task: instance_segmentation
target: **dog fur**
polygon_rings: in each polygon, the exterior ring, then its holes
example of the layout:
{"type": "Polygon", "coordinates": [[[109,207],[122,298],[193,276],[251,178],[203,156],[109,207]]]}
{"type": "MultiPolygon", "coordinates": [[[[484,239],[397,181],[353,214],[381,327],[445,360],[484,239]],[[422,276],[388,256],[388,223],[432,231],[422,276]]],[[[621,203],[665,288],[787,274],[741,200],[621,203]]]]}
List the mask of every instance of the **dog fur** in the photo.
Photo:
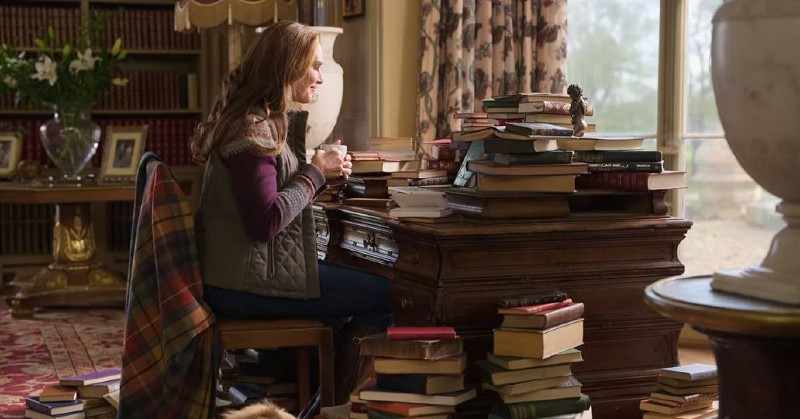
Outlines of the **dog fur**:
{"type": "Polygon", "coordinates": [[[282,408],[273,404],[267,400],[261,402],[248,405],[236,410],[226,412],[222,415],[222,419],[296,419],[296,417],[286,411],[282,408]]]}

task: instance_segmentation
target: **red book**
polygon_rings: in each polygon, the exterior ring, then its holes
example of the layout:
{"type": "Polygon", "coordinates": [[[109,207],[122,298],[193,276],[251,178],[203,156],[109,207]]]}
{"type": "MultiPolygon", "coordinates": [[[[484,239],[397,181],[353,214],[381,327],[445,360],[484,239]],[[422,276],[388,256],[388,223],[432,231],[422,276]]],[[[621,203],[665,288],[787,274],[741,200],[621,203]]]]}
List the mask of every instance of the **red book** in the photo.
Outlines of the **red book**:
{"type": "Polygon", "coordinates": [[[540,313],[572,305],[574,300],[568,298],[565,300],[561,301],[528,306],[524,306],[509,308],[498,308],[498,314],[531,314],[540,313]]]}
{"type": "Polygon", "coordinates": [[[421,327],[413,326],[411,327],[388,327],[387,332],[387,340],[434,340],[438,339],[445,340],[454,340],[457,336],[454,327],[421,327]]]}

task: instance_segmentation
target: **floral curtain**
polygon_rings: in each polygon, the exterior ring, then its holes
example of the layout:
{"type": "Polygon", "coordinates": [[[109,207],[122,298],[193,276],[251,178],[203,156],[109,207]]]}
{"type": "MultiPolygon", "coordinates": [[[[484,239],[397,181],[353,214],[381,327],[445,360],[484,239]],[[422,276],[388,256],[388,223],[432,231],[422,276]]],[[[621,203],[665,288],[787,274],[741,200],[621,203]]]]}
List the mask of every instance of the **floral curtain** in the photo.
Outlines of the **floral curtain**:
{"type": "Polygon", "coordinates": [[[565,93],[567,85],[564,72],[566,58],[567,0],[424,0],[422,8],[421,45],[422,54],[419,84],[418,125],[418,139],[425,140],[448,137],[452,129],[458,129],[455,113],[482,111],[481,100],[499,95],[526,92],[542,92],[565,93]]]}

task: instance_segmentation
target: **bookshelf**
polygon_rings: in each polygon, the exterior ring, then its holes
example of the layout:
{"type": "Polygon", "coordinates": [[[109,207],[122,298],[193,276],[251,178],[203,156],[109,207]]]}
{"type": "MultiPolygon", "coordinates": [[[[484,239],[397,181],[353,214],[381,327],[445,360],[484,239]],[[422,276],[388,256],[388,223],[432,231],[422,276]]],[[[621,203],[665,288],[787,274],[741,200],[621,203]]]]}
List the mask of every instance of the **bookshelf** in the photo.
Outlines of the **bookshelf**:
{"type": "MultiPolygon", "coordinates": [[[[76,37],[82,16],[94,9],[110,10],[115,13],[106,25],[101,42],[110,47],[116,37],[121,37],[128,57],[121,67],[129,82],[126,87],[114,87],[98,95],[91,111],[91,119],[101,127],[102,135],[98,150],[84,173],[96,173],[102,160],[106,128],[110,125],[122,126],[149,125],[145,149],[157,153],[172,169],[195,203],[202,173],[200,167],[192,164],[187,142],[207,108],[210,94],[205,86],[209,86],[209,55],[213,56],[206,34],[192,33],[178,33],[173,30],[173,0],[10,0],[0,3],[0,43],[12,45],[34,55],[39,49],[33,43],[34,36],[50,26],[54,28],[56,45],[76,37]]],[[[32,273],[50,258],[54,210],[51,205],[40,203],[2,203],[0,207],[0,263],[7,272],[23,276],[32,273]]],[[[131,202],[99,202],[91,205],[97,239],[98,255],[112,267],[124,272],[133,206],[131,202]]],[[[41,144],[38,132],[39,126],[52,117],[52,111],[15,103],[10,95],[0,95],[0,127],[22,130],[24,136],[22,159],[38,161],[45,166],[44,174],[56,173],[41,144]]]]}

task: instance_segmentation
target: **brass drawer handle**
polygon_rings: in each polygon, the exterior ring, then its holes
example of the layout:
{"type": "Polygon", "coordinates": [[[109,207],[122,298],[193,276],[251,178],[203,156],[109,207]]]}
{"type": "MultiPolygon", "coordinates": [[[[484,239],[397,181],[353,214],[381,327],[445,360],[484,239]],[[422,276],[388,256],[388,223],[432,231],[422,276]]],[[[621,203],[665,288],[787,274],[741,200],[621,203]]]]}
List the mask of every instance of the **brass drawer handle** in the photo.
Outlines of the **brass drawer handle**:
{"type": "Polygon", "coordinates": [[[363,244],[365,248],[369,249],[376,252],[378,251],[378,245],[376,235],[374,232],[367,232],[367,237],[363,240],[363,244]]]}

